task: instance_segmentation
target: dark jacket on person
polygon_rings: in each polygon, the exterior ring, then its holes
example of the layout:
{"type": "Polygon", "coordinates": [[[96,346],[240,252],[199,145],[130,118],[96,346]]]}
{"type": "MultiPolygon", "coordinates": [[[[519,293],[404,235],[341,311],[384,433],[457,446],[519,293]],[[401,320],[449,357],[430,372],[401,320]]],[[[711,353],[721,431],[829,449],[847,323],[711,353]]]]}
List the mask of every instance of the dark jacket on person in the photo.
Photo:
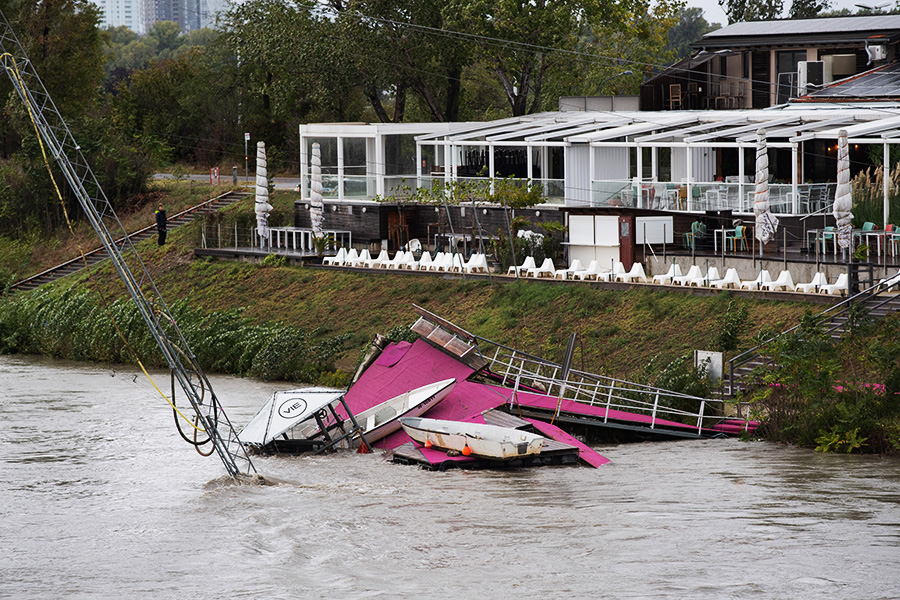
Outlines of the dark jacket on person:
{"type": "Polygon", "coordinates": [[[155,214],[156,220],[157,230],[162,232],[167,230],[167,217],[166,212],[163,208],[163,210],[157,210],[155,214]]]}

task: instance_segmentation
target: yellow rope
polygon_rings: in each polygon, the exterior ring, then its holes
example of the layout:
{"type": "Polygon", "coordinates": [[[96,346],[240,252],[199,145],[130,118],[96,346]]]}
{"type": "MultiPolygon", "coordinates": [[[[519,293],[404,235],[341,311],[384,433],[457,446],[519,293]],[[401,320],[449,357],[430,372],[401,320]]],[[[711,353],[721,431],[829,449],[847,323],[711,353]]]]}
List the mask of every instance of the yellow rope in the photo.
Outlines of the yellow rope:
{"type": "MultiPolygon", "coordinates": [[[[76,236],[62,196],[52,171],[43,141],[30,104],[26,99],[25,103],[30,119],[35,130],[45,165],[58,198],[70,233],[75,240],[89,276],[92,276],[84,251],[76,236]]],[[[206,430],[198,427],[186,416],[174,404],[157,386],[147,371],[137,354],[121,331],[114,317],[111,313],[107,302],[101,290],[101,298],[107,313],[111,320],[119,336],[127,348],[131,351],[142,371],[153,387],[171,407],[181,417],[198,432],[206,433],[206,430]]],[[[23,91],[27,89],[19,71],[15,58],[12,54],[6,52],[0,55],[0,59],[9,56],[13,69],[7,67],[23,91]]]]}

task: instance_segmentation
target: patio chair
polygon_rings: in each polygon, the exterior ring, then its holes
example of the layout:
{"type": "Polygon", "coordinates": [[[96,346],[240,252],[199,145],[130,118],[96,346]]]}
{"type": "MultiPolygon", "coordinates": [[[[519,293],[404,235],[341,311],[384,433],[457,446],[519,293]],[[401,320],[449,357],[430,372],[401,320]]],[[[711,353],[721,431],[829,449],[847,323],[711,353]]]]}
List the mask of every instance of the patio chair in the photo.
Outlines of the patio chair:
{"type": "Polygon", "coordinates": [[[474,253],[464,265],[464,272],[469,273],[488,273],[488,265],[485,254],[481,253],[474,253]]]}
{"type": "Polygon", "coordinates": [[[450,260],[445,259],[446,268],[444,269],[448,272],[463,272],[464,266],[463,259],[461,254],[456,253],[451,255],[446,255],[450,260]]]}
{"type": "Polygon", "coordinates": [[[597,279],[599,274],[603,272],[600,268],[597,260],[592,260],[586,269],[574,272],[572,278],[575,279],[580,279],[583,281],[586,279],[597,279]]]}
{"type": "Polygon", "coordinates": [[[686,282],[698,278],[703,279],[702,272],[700,267],[696,265],[692,265],[686,275],[679,277],[674,277],[671,283],[684,286],[686,282]]]}
{"type": "Polygon", "coordinates": [[[732,252],[736,251],[737,244],[739,241],[744,251],[748,249],[746,234],[746,227],[739,225],[735,227],[734,232],[725,231],[725,243],[726,245],[730,243],[732,252]]]}
{"type": "Polygon", "coordinates": [[[883,286],[887,290],[895,286],[900,286],[900,269],[896,274],[887,278],[879,280],[878,285],[883,286]]]}
{"type": "Polygon", "coordinates": [[[706,226],[702,223],[698,221],[694,221],[691,226],[691,230],[683,234],[683,247],[688,248],[696,249],[696,241],[703,238],[706,233],[706,226]]]}
{"type": "Polygon", "coordinates": [[[819,293],[834,295],[837,294],[843,295],[849,291],[849,285],[847,273],[841,273],[838,277],[836,282],[833,284],[824,285],[819,288],[819,293]]]}
{"type": "Polygon", "coordinates": [[[575,272],[584,270],[584,268],[580,260],[581,259],[574,259],[571,264],[567,269],[560,269],[556,270],[555,274],[555,278],[568,279],[571,274],[573,277],[575,272]]]}
{"type": "Polygon", "coordinates": [[[430,252],[426,250],[422,255],[419,261],[416,268],[419,270],[428,270],[429,266],[432,264],[433,260],[430,252]]]}
{"type": "Polygon", "coordinates": [[[717,279],[709,278],[709,287],[715,287],[719,289],[732,288],[740,288],[741,282],[736,269],[734,268],[728,268],[725,273],[725,277],[721,279],[717,279]]]}
{"type": "Polygon", "coordinates": [[[709,281],[721,279],[717,267],[710,267],[706,275],[687,280],[683,285],[688,286],[695,286],[700,287],[707,286],[709,281]]]}
{"type": "Polygon", "coordinates": [[[767,282],[772,281],[771,277],[768,270],[761,270],[756,279],[749,281],[741,281],[740,289],[747,287],[748,290],[753,289],[759,289],[761,284],[767,282]]]}
{"type": "Polygon", "coordinates": [[[657,275],[653,276],[652,283],[658,283],[662,285],[671,284],[673,278],[682,276],[681,266],[673,262],[666,274],[657,275]]]}
{"type": "Polygon", "coordinates": [[[544,276],[545,274],[551,277],[555,277],[556,270],[553,261],[549,258],[545,258],[541,266],[529,269],[526,274],[527,277],[536,277],[536,278],[544,276]]]}
{"type": "Polygon", "coordinates": [[[452,256],[450,253],[443,252],[439,252],[435,257],[435,258],[428,270],[435,271],[439,271],[446,270],[449,266],[452,256]]]}
{"type": "Polygon", "coordinates": [[[415,259],[411,252],[405,251],[398,251],[393,259],[385,265],[386,268],[395,269],[407,269],[410,261],[415,265],[415,259]]]}
{"type": "Polygon", "coordinates": [[[508,270],[507,275],[521,275],[523,271],[527,271],[529,269],[535,268],[536,266],[533,256],[527,256],[521,266],[510,266],[508,270]]]}
{"type": "Polygon", "coordinates": [[[367,261],[371,261],[372,259],[368,249],[363,249],[356,258],[351,260],[349,257],[345,264],[346,266],[357,267],[364,266],[367,261]]]}
{"type": "Polygon", "coordinates": [[[364,266],[371,268],[379,268],[384,266],[390,259],[387,250],[382,249],[377,258],[365,261],[364,266]]]}
{"type": "Polygon", "coordinates": [[[782,287],[786,291],[795,291],[795,286],[792,280],[791,274],[789,270],[782,270],[776,280],[762,283],[760,285],[760,289],[765,289],[770,291],[774,291],[782,287]]]}
{"type": "Polygon", "coordinates": [[[821,242],[822,254],[825,254],[827,244],[830,240],[834,248],[834,252],[836,255],[837,242],[833,226],[826,226],[824,230],[817,235],[816,240],[817,244],[821,242]]]}
{"type": "Polygon", "coordinates": [[[635,262],[629,272],[617,275],[615,280],[629,283],[638,280],[644,283],[648,283],[649,280],[645,273],[642,262],[635,262]]]}
{"type": "Polygon", "coordinates": [[[613,271],[608,271],[602,268],[597,276],[597,280],[610,282],[615,280],[617,276],[626,274],[623,264],[619,261],[615,261],[613,265],[613,271]]]}
{"type": "Polygon", "coordinates": [[[808,293],[817,291],[821,286],[829,284],[828,283],[826,275],[822,272],[817,272],[809,283],[800,283],[795,286],[797,291],[808,293]]]}
{"type": "Polygon", "coordinates": [[[346,260],[347,252],[345,248],[341,247],[338,251],[335,256],[331,257],[325,257],[323,260],[323,265],[338,266],[342,266],[346,260]]]}

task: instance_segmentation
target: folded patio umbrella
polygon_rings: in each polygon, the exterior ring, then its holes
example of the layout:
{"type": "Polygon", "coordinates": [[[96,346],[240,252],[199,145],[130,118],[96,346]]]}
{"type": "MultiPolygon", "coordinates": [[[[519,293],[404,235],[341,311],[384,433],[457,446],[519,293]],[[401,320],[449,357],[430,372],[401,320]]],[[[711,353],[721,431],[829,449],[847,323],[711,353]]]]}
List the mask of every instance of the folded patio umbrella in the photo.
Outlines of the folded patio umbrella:
{"type": "Polygon", "coordinates": [[[268,201],[269,197],[267,173],[267,163],[265,146],[265,142],[259,140],[257,147],[256,184],[255,211],[257,218],[257,231],[259,236],[264,239],[268,239],[268,217],[273,207],[268,201]]]}
{"type": "Polygon", "coordinates": [[[311,170],[310,211],[311,224],[314,238],[323,236],[324,210],[322,191],[321,156],[320,143],[313,143],[312,147],[311,170]]]}
{"type": "Polygon", "coordinates": [[[837,160],[838,172],[837,184],[833,209],[833,214],[836,220],[837,243],[842,249],[850,248],[852,235],[852,202],[850,181],[849,148],[847,136],[847,131],[842,129],[838,135],[838,156],[837,160]]]}
{"type": "MultiPolygon", "coordinates": [[[[761,246],[774,239],[779,221],[769,210],[768,165],[766,134],[765,129],[761,128],[757,130],[757,143],[755,189],[753,211],[754,209],[756,229],[755,236],[761,242],[761,246]]],[[[762,246],[759,253],[762,254],[762,246]]]]}

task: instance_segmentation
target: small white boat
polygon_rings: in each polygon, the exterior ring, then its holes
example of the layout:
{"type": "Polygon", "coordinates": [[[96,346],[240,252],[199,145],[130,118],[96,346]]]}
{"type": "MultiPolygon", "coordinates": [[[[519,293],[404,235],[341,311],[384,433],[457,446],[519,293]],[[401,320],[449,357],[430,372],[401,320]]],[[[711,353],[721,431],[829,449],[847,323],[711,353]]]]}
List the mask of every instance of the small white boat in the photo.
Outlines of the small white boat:
{"type": "Polygon", "coordinates": [[[418,417],[426,412],[446,397],[452,390],[458,382],[454,377],[423,386],[406,392],[355,415],[356,421],[363,430],[366,440],[370,443],[375,442],[400,429],[399,418],[404,417],[418,417]]]}
{"type": "Polygon", "coordinates": [[[483,424],[422,418],[401,418],[400,422],[404,430],[413,440],[428,447],[457,451],[465,455],[501,460],[540,454],[545,437],[515,429],[483,424]]]}
{"type": "Polygon", "coordinates": [[[318,424],[311,417],[329,405],[340,400],[345,391],[326,388],[305,388],[275,392],[252,419],[244,427],[238,435],[242,443],[260,447],[264,446],[298,425],[303,423],[298,429],[303,431],[294,431],[295,437],[306,437],[318,431],[318,424]]]}

